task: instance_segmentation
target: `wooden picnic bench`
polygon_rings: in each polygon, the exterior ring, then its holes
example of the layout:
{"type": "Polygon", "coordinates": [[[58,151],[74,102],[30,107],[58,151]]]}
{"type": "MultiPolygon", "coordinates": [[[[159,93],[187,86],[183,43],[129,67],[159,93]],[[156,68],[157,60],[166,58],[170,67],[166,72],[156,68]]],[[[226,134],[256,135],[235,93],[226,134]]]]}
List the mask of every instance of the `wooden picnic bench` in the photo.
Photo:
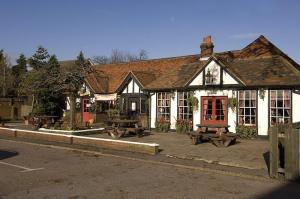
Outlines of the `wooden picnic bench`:
{"type": "Polygon", "coordinates": [[[108,120],[107,123],[110,124],[106,129],[107,133],[114,138],[119,138],[123,137],[127,134],[133,134],[139,136],[137,137],[141,137],[145,135],[145,128],[141,127],[138,126],[138,120],[119,119],[116,119],[112,120],[108,120]]]}
{"type": "Polygon", "coordinates": [[[188,134],[193,144],[197,145],[195,144],[201,143],[205,141],[209,141],[213,144],[218,147],[227,147],[232,144],[235,144],[237,136],[236,134],[229,132],[229,125],[217,124],[213,124],[203,125],[197,124],[198,129],[197,130],[189,133],[188,134]],[[214,129],[214,132],[211,132],[210,129],[214,129]]]}
{"type": "Polygon", "coordinates": [[[51,116],[45,115],[43,116],[34,116],[32,119],[32,123],[35,127],[36,131],[37,130],[42,127],[46,127],[47,128],[51,126],[56,122],[59,117],[60,116],[51,116]]]}

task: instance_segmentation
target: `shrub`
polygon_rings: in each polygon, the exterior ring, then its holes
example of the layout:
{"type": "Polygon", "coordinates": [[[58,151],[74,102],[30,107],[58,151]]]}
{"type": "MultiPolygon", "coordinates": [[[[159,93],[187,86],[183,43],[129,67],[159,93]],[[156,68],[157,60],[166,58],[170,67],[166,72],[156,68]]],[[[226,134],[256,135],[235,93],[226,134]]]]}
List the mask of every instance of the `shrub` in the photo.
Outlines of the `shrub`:
{"type": "Polygon", "coordinates": [[[247,139],[257,137],[258,133],[257,135],[257,131],[256,127],[250,126],[244,126],[240,125],[236,127],[236,133],[238,133],[241,138],[245,138],[247,139]]]}
{"type": "Polygon", "coordinates": [[[114,109],[110,109],[108,110],[108,114],[109,118],[113,119],[114,118],[118,118],[120,115],[120,110],[116,108],[114,109]]]}
{"type": "Polygon", "coordinates": [[[198,110],[198,106],[199,102],[198,98],[194,96],[190,96],[187,100],[189,105],[193,107],[194,110],[198,110]]]}
{"type": "Polygon", "coordinates": [[[228,98],[228,107],[230,107],[233,112],[235,111],[237,104],[237,99],[235,98],[228,98]]]}
{"type": "Polygon", "coordinates": [[[192,129],[192,121],[188,120],[184,120],[180,119],[181,120],[176,120],[176,132],[179,133],[186,133],[191,131],[192,129]]]}
{"type": "Polygon", "coordinates": [[[155,122],[155,126],[157,131],[160,132],[168,132],[170,128],[170,122],[164,119],[165,118],[161,118],[155,122]]]}

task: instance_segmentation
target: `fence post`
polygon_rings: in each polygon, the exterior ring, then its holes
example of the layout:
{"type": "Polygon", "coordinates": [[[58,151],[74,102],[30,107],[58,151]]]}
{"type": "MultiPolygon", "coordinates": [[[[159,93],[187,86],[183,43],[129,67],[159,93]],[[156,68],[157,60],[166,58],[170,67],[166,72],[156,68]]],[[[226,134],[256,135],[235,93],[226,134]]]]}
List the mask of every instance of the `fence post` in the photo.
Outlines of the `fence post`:
{"type": "Polygon", "coordinates": [[[269,130],[270,155],[270,177],[275,178],[279,177],[278,176],[278,141],[278,135],[277,137],[278,132],[278,128],[274,127],[270,127],[269,130]]]}
{"type": "Polygon", "coordinates": [[[294,180],[298,178],[299,176],[299,131],[298,129],[294,129],[290,126],[287,131],[286,141],[285,160],[286,161],[285,178],[288,180],[294,180]]]}

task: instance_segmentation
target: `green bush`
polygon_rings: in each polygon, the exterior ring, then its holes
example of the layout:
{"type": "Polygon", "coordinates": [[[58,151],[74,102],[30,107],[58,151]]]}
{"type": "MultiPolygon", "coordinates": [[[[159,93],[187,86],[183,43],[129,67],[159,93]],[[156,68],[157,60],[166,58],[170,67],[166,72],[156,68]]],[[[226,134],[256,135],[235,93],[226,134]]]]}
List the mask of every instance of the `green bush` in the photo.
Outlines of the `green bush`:
{"type": "Polygon", "coordinates": [[[109,118],[114,119],[114,118],[118,118],[120,115],[120,110],[116,108],[112,109],[110,109],[108,110],[108,114],[109,118]]]}
{"type": "Polygon", "coordinates": [[[165,118],[161,118],[155,122],[155,126],[157,131],[160,132],[168,132],[170,128],[170,122],[164,119],[165,118]]]}
{"type": "Polygon", "coordinates": [[[188,120],[184,120],[180,119],[182,120],[177,120],[176,123],[176,132],[179,133],[187,133],[191,131],[192,129],[192,121],[188,120]]]}
{"type": "Polygon", "coordinates": [[[257,137],[258,133],[257,135],[257,131],[256,127],[250,126],[244,126],[240,125],[236,127],[236,133],[238,133],[241,138],[245,138],[248,139],[257,137]]]}

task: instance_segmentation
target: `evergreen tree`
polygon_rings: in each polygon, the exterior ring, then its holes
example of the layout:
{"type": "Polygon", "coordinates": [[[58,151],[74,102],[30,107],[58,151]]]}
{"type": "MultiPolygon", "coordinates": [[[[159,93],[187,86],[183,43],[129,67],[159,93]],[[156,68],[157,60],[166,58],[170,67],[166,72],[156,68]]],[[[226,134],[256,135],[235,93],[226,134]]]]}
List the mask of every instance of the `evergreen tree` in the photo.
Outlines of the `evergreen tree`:
{"type": "Polygon", "coordinates": [[[48,53],[47,49],[43,48],[45,47],[39,46],[35,54],[29,59],[29,63],[32,68],[37,70],[46,66],[47,66],[49,57],[50,57],[48,53]]]}
{"type": "Polygon", "coordinates": [[[39,47],[35,54],[29,59],[30,66],[33,68],[29,73],[26,79],[25,87],[27,91],[32,93],[34,95],[35,101],[34,100],[33,114],[38,115],[50,115],[61,116],[63,108],[65,103],[65,99],[61,91],[57,90],[57,86],[60,83],[59,78],[60,70],[60,66],[57,59],[55,55],[49,56],[47,50],[42,47],[39,47]]]}
{"type": "Polygon", "coordinates": [[[24,54],[21,54],[17,60],[16,59],[17,65],[13,66],[12,69],[12,73],[14,81],[13,87],[14,85],[14,91],[15,95],[21,95],[21,85],[24,80],[25,76],[27,72],[27,62],[26,58],[24,54]]]}

